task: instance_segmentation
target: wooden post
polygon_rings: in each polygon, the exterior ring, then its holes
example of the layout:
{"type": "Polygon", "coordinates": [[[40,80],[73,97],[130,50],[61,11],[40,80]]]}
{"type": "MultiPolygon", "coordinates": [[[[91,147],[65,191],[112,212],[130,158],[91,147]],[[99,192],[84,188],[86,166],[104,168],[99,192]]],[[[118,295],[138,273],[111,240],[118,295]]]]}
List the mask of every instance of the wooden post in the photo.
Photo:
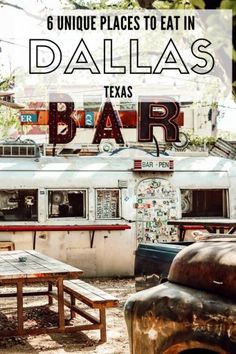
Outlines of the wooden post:
{"type": "Polygon", "coordinates": [[[59,279],[58,277],[57,283],[58,301],[58,308],[59,324],[59,328],[60,332],[64,332],[65,330],[65,326],[64,309],[64,300],[63,283],[63,279],[61,276],[59,279]]]}
{"type": "Polygon", "coordinates": [[[53,304],[53,298],[50,294],[52,291],[52,283],[50,282],[48,282],[48,304],[51,305],[53,304]]]}
{"type": "Polygon", "coordinates": [[[101,329],[100,330],[100,339],[101,343],[103,343],[107,341],[106,326],[106,311],[105,307],[103,307],[99,309],[100,317],[100,322],[102,325],[101,329]]]}
{"type": "MultiPolygon", "coordinates": [[[[75,298],[71,293],[70,297],[71,301],[71,305],[74,306],[75,306],[75,298]]],[[[76,315],[75,310],[74,312],[73,308],[71,308],[71,319],[74,319],[76,315]]]]}
{"type": "Polygon", "coordinates": [[[22,281],[18,281],[17,284],[17,310],[18,328],[18,334],[21,335],[23,334],[23,283],[22,281]]]}

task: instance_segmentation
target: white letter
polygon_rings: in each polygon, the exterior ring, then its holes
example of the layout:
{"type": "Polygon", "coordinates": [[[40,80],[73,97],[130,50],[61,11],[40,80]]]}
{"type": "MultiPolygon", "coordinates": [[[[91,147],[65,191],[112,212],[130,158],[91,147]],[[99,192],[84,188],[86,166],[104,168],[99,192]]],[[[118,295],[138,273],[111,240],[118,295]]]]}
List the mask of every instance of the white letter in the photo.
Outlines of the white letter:
{"type": "Polygon", "coordinates": [[[146,74],[150,74],[151,72],[151,67],[149,66],[140,66],[139,63],[139,44],[138,39],[131,39],[130,42],[130,73],[132,74],[139,73],[146,74]]]}
{"type": "Polygon", "coordinates": [[[154,74],[158,74],[162,73],[163,70],[178,70],[182,74],[187,74],[189,73],[187,68],[172,39],[170,39],[162,55],[153,72],[154,74]]]}
{"type": "Polygon", "coordinates": [[[69,63],[64,72],[66,74],[72,74],[75,69],[84,70],[89,70],[93,74],[100,74],[100,72],[86,44],[83,39],[81,39],[69,63]]]}
{"type": "Polygon", "coordinates": [[[110,39],[105,39],[104,42],[104,73],[107,74],[125,74],[126,72],[126,67],[124,66],[113,66],[113,61],[112,40],[110,39]]]}
{"type": "Polygon", "coordinates": [[[214,65],[214,59],[212,55],[208,52],[203,50],[200,50],[201,47],[206,48],[210,45],[211,45],[211,42],[206,39],[201,38],[197,40],[192,44],[191,49],[193,55],[197,58],[201,59],[204,63],[203,65],[199,65],[197,64],[191,68],[192,71],[198,74],[206,74],[210,72],[213,69],[214,65]]]}
{"type": "Polygon", "coordinates": [[[60,49],[57,44],[50,40],[36,39],[30,39],[29,44],[29,74],[45,74],[50,73],[57,69],[61,62],[62,58],[62,54],[60,49]],[[39,48],[41,48],[40,54],[39,52],[39,48]]]}

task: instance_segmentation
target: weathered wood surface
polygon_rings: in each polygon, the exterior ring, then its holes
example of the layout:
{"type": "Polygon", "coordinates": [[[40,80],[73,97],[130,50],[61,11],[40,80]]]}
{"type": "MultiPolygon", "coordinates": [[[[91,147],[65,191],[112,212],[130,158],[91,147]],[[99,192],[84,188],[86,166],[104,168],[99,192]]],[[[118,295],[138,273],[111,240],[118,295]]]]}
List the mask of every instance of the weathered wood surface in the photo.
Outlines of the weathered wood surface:
{"type": "Polygon", "coordinates": [[[74,279],[79,277],[83,272],[83,271],[79,269],[42,254],[36,251],[31,250],[25,251],[19,250],[15,251],[0,252],[0,283],[3,283],[8,280],[28,279],[28,280],[36,278],[39,282],[44,277],[56,278],[58,275],[64,279],[74,279]],[[25,257],[27,258],[25,262],[18,261],[20,257],[25,257]]]}
{"type": "MultiPolygon", "coordinates": [[[[64,304],[71,309],[71,319],[75,318],[75,314],[77,314],[84,318],[92,324],[84,325],[80,329],[88,330],[100,329],[100,341],[105,343],[107,339],[106,326],[106,308],[118,306],[118,301],[116,298],[100,289],[93,286],[78,279],[76,280],[67,280],[63,282],[63,288],[66,293],[70,295],[70,301],[64,298],[64,304]],[[91,308],[98,309],[99,313],[99,318],[96,318],[86,311],[81,309],[80,307],[76,305],[76,299],[85,304],[91,308]]],[[[53,293],[52,296],[57,298],[58,294],[53,293]]]]}
{"type": "Polygon", "coordinates": [[[22,251],[18,250],[16,251],[0,252],[0,284],[5,291],[4,285],[11,283],[12,284],[16,284],[17,292],[1,293],[0,297],[9,297],[16,296],[17,300],[17,320],[18,326],[17,331],[4,331],[0,333],[0,337],[6,337],[6,336],[35,334],[55,332],[75,331],[74,327],[65,327],[64,308],[64,303],[63,280],[78,278],[83,271],[33,250],[27,251],[22,251]],[[52,329],[52,328],[47,327],[35,329],[24,329],[23,304],[23,296],[42,295],[48,295],[50,305],[52,301],[50,293],[52,289],[52,282],[56,285],[57,289],[58,311],[58,327],[52,329]],[[25,284],[33,282],[43,282],[48,285],[48,291],[30,292],[24,292],[23,288],[25,284]]]}
{"type": "Polygon", "coordinates": [[[227,228],[236,227],[236,219],[230,219],[224,218],[220,219],[214,218],[183,218],[181,219],[172,219],[168,221],[168,224],[171,225],[177,225],[175,226],[182,225],[191,226],[198,225],[218,227],[225,227],[227,228]]]}
{"type": "Polygon", "coordinates": [[[89,306],[93,308],[110,307],[114,307],[118,306],[118,301],[116,298],[100,289],[97,288],[79,279],[75,279],[77,280],[64,281],[63,285],[64,291],[72,295],[79,300],[80,300],[85,303],[89,306]]]}
{"type": "Polygon", "coordinates": [[[215,233],[220,232],[218,233],[225,234],[226,231],[229,234],[234,234],[236,231],[236,219],[231,219],[223,218],[219,219],[215,218],[181,218],[183,219],[170,220],[166,223],[169,225],[173,225],[178,227],[179,231],[179,239],[180,241],[184,241],[185,234],[187,226],[188,227],[192,227],[198,229],[198,227],[206,229],[209,233],[215,233]]]}
{"type": "Polygon", "coordinates": [[[14,242],[10,241],[0,241],[0,249],[7,250],[15,250],[15,246],[14,242]]]}

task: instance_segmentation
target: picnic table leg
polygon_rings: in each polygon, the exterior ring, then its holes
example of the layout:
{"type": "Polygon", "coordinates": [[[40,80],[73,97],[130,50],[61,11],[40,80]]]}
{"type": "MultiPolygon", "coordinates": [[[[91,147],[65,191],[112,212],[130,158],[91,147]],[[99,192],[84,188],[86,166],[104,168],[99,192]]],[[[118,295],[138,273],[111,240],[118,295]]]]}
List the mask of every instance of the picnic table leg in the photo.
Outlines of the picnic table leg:
{"type": "Polygon", "coordinates": [[[184,228],[184,226],[183,228],[181,224],[179,227],[179,241],[182,241],[180,242],[184,241],[185,236],[185,232],[186,232],[184,228]]]}
{"type": "Polygon", "coordinates": [[[53,299],[51,295],[50,294],[52,291],[52,284],[50,281],[48,284],[48,304],[51,305],[53,304],[53,299]]]}
{"type": "Polygon", "coordinates": [[[17,312],[18,330],[18,334],[21,335],[23,334],[23,282],[17,282],[17,312]]]}
{"type": "MultiPolygon", "coordinates": [[[[75,306],[75,298],[71,293],[70,297],[71,301],[71,305],[74,306],[75,306]]],[[[71,319],[74,319],[76,315],[75,311],[71,308],[71,312],[70,310],[71,314],[71,319]]]]}
{"type": "Polygon", "coordinates": [[[59,330],[63,332],[65,331],[65,326],[64,309],[64,299],[63,282],[63,278],[58,278],[57,283],[58,301],[58,307],[59,325],[59,330]]]}
{"type": "Polygon", "coordinates": [[[204,224],[204,228],[210,233],[216,233],[217,229],[216,231],[216,227],[210,226],[205,226],[204,224]]]}
{"type": "Polygon", "coordinates": [[[236,230],[236,228],[235,227],[231,227],[228,232],[230,234],[234,234],[236,230]]]}
{"type": "Polygon", "coordinates": [[[107,341],[106,326],[106,310],[104,307],[99,309],[100,317],[100,322],[102,325],[101,329],[100,330],[100,335],[101,343],[105,342],[107,341]]]}

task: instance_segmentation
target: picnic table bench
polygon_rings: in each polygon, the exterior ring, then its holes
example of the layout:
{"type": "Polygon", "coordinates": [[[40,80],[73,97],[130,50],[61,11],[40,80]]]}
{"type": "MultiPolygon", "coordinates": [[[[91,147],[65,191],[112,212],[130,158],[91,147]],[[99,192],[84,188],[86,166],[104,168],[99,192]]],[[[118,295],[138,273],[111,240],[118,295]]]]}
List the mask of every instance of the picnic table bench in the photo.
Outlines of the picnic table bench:
{"type": "Polygon", "coordinates": [[[216,233],[218,232],[222,234],[226,233],[229,234],[234,234],[236,231],[236,219],[218,218],[183,218],[181,219],[176,219],[168,220],[167,224],[177,226],[179,231],[179,241],[184,241],[186,231],[191,230],[206,230],[210,233],[216,233]]]}
{"type": "MultiPolygon", "coordinates": [[[[71,320],[77,314],[81,316],[91,323],[77,326],[77,330],[100,330],[100,341],[104,343],[107,339],[106,330],[106,308],[117,307],[118,305],[118,300],[113,296],[94,286],[79,279],[74,280],[65,280],[63,283],[63,288],[64,292],[68,294],[70,299],[69,301],[64,297],[64,304],[71,309],[71,320]],[[85,310],[80,308],[76,303],[76,299],[93,309],[99,309],[99,319],[89,313],[85,310]]],[[[57,299],[57,294],[54,292],[52,292],[52,296],[57,299]]]]}
{"type": "Polygon", "coordinates": [[[35,251],[20,251],[16,251],[0,252],[0,288],[4,289],[0,293],[0,298],[12,297],[17,299],[17,326],[16,330],[5,330],[0,332],[0,337],[31,335],[35,335],[45,333],[53,333],[57,332],[64,333],[96,329],[100,330],[101,342],[106,341],[106,315],[105,310],[109,307],[114,307],[118,305],[118,300],[112,296],[97,288],[77,278],[82,274],[81,270],[35,251]],[[23,299],[26,296],[48,296],[48,305],[52,305],[52,299],[56,297],[58,312],[58,324],[52,327],[46,326],[38,328],[24,328],[23,299]],[[65,320],[65,305],[70,309],[72,319],[78,314],[90,322],[89,324],[74,325],[68,324],[65,320]],[[96,318],[78,306],[75,302],[76,299],[92,308],[99,310],[99,318],[96,318]],[[24,286],[37,283],[37,282],[46,285],[48,289],[41,291],[25,291],[24,286]],[[5,285],[16,285],[16,291],[6,291],[5,285]],[[65,294],[69,295],[70,300],[66,300],[65,294]]]}

